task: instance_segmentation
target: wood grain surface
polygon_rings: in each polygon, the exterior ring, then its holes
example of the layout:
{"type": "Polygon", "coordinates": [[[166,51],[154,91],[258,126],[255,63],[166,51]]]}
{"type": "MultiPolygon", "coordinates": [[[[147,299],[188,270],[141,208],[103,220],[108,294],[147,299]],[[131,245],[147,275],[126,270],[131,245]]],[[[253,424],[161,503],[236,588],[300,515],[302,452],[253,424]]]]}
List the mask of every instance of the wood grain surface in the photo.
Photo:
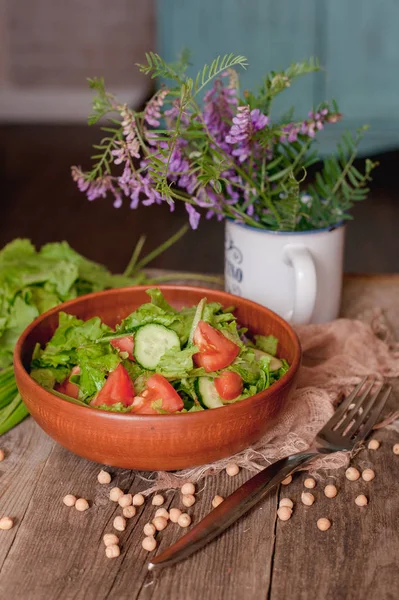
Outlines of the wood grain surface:
{"type": "MultiPolygon", "coordinates": [[[[0,439],[0,445],[6,452],[6,459],[0,465],[0,514],[14,516],[16,524],[12,530],[0,532],[0,598],[24,600],[100,600],[104,599],[159,600],[270,600],[375,600],[395,600],[399,586],[399,505],[397,497],[397,480],[399,457],[393,454],[392,445],[399,440],[399,433],[384,428],[374,435],[383,443],[378,451],[361,450],[352,462],[361,469],[371,466],[377,477],[371,482],[348,482],[341,471],[334,471],[332,477],[317,472],[316,503],[310,508],[300,503],[304,474],[297,474],[290,486],[283,486],[255,508],[222,536],[186,562],[156,574],[148,573],[146,566],[150,556],[141,549],[142,529],[156,511],[149,499],[120,535],[121,557],[112,560],[106,559],[101,538],[104,532],[112,532],[112,518],[122,510],[108,499],[109,488],[114,484],[135,493],[148,487],[150,483],[142,478],[153,475],[112,468],[112,485],[102,486],[95,479],[101,466],[75,456],[51,441],[30,418],[0,439]],[[293,517],[288,523],[275,520],[278,497],[291,497],[295,503],[293,517]],[[83,514],[63,505],[62,497],[68,493],[88,498],[91,508],[83,514]],[[335,482],[340,491],[335,499],[327,499],[322,492],[326,482],[335,482]],[[316,521],[322,515],[332,520],[332,528],[325,533],[317,530],[316,521]],[[369,506],[358,508],[353,501],[360,492],[369,497],[369,506]]],[[[342,315],[374,314],[377,307],[383,308],[387,323],[395,334],[399,335],[398,277],[358,277],[345,278],[342,315]]],[[[250,476],[242,471],[237,477],[230,478],[224,473],[209,478],[198,489],[196,504],[187,510],[196,521],[209,512],[214,494],[228,495],[250,476]]],[[[177,525],[171,524],[156,536],[160,542],[156,552],[162,551],[183,532],[177,525]]],[[[178,492],[167,492],[165,506],[182,507],[178,492]]],[[[398,406],[399,388],[396,382],[390,407],[398,406]]],[[[187,452],[191,444],[187,438],[187,452]]]]}

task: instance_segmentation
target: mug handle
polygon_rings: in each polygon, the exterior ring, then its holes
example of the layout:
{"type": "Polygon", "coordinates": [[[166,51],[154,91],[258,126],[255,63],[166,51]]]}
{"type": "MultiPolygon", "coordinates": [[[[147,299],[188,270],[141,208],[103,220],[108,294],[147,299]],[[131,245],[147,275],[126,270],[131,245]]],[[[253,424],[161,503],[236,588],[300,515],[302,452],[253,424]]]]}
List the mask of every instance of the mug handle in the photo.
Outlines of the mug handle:
{"type": "Polygon", "coordinates": [[[315,264],[311,253],[307,247],[301,244],[287,244],[283,250],[283,257],[286,263],[294,268],[295,274],[295,286],[294,307],[291,321],[296,324],[306,324],[310,322],[315,307],[317,287],[317,280],[315,264]]]}

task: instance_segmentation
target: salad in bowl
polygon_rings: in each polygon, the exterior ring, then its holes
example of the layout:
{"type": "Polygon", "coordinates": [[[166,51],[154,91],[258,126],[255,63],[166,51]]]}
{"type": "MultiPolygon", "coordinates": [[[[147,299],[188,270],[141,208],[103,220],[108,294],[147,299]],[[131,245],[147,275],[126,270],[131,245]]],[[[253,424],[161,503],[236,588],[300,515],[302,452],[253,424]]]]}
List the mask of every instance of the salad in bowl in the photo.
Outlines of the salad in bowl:
{"type": "Polygon", "coordinates": [[[98,315],[85,321],[65,312],[59,312],[58,326],[50,340],[43,347],[37,343],[32,356],[30,375],[38,383],[60,397],[85,406],[107,411],[143,415],[189,413],[222,407],[243,400],[267,389],[284,376],[290,367],[285,357],[277,357],[278,339],[272,335],[248,335],[247,329],[240,326],[234,314],[234,306],[224,307],[221,303],[201,298],[195,306],[179,309],[172,307],[158,288],[149,288],[147,292],[149,299],[111,329],[98,315]]]}

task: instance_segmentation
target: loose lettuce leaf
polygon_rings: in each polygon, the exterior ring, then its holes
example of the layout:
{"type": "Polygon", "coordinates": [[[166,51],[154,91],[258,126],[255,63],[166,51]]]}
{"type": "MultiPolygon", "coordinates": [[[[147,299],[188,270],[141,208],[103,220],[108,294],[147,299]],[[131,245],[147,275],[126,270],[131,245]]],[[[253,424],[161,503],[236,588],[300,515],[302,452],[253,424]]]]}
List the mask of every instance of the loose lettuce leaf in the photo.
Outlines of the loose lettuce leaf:
{"type": "Polygon", "coordinates": [[[62,383],[68,376],[70,372],[69,368],[63,367],[57,368],[48,367],[44,368],[31,369],[30,376],[40,385],[48,389],[53,389],[56,383],[62,383]]]}
{"type": "Polygon", "coordinates": [[[166,327],[171,327],[179,318],[178,314],[170,312],[167,312],[154,304],[147,303],[142,305],[135,311],[125,318],[117,328],[118,333],[127,332],[131,333],[141,326],[153,323],[163,325],[166,327]]]}
{"type": "Polygon", "coordinates": [[[14,303],[10,307],[7,322],[7,326],[0,338],[0,368],[8,366],[12,361],[12,354],[16,343],[23,330],[39,315],[39,311],[34,305],[30,303],[30,294],[21,295],[16,296],[14,303]]]}
{"type": "Polygon", "coordinates": [[[79,380],[79,399],[86,400],[95,395],[104,385],[106,377],[109,372],[114,371],[121,361],[120,357],[113,351],[108,343],[100,343],[96,345],[84,348],[79,348],[76,353],[76,360],[81,369],[79,380]]]}
{"type": "Polygon", "coordinates": [[[151,303],[165,311],[165,312],[176,313],[177,311],[167,302],[162,293],[158,288],[150,288],[145,292],[151,297],[151,303]]]}
{"type": "Polygon", "coordinates": [[[180,379],[188,376],[189,372],[193,370],[193,355],[198,352],[198,348],[193,345],[182,350],[172,349],[166,352],[161,358],[157,366],[156,371],[168,379],[180,379]]]}
{"type": "Polygon", "coordinates": [[[86,321],[81,320],[72,315],[61,312],[59,314],[59,325],[52,338],[45,349],[52,348],[62,351],[68,351],[98,340],[106,334],[112,331],[108,326],[102,323],[100,317],[94,317],[86,321]]]}
{"type": "Polygon", "coordinates": [[[244,348],[239,355],[228,369],[237,373],[238,373],[246,384],[251,384],[256,385],[257,382],[260,376],[260,368],[259,361],[257,361],[255,357],[255,353],[249,348],[244,348]]]}
{"type": "Polygon", "coordinates": [[[163,399],[157,399],[151,403],[151,408],[160,414],[169,414],[171,413],[167,411],[162,408],[163,399]]]}
{"type": "Polygon", "coordinates": [[[93,407],[96,409],[106,410],[110,412],[114,412],[125,413],[130,411],[131,407],[130,406],[126,406],[122,403],[115,403],[111,405],[109,405],[105,404],[93,407]]]}
{"type": "Polygon", "coordinates": [[[256,346],[257,348],[274,356],[275,356],[277,352],[278,340],[277,338],[271,335],[268,336],[256,335],[254,337],[256,346]]]}

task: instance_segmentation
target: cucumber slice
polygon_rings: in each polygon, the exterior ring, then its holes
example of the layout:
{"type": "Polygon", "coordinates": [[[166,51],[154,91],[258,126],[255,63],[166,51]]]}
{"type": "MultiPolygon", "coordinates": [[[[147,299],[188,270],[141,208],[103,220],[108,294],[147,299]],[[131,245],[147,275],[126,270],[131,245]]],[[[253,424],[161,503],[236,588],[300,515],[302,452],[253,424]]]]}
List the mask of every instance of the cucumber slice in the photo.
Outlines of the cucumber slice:
{"type": "Polygon", "coordinates": [[[158,324],[149,324],[141,327],[136,331],[134,339],[134,358],[143,368],[154,371],[164,353],[173,348],[180,351],[180,341],[176,332],[163,326],[158,324]]]}
{"type": "Polygon", "coordinates": [[[282,361],[279,359],[268,353],[258,349],[254,348],[255,356],[258,361],[261,357],[266,357],[271,359],[270,362],[270,366],[269,364],[270,371],[275,371],[280,369],[283,365],[282,361]]]}
{"type": "Polygon", "coordinates": [[[207,408],[211,409],[220,407],[224,406],[224,405],[218,393],[217,393],[213,378],[204,376],[198,378],[197,383],[197,393],[200,400],[203,405],[207,408]]]}

